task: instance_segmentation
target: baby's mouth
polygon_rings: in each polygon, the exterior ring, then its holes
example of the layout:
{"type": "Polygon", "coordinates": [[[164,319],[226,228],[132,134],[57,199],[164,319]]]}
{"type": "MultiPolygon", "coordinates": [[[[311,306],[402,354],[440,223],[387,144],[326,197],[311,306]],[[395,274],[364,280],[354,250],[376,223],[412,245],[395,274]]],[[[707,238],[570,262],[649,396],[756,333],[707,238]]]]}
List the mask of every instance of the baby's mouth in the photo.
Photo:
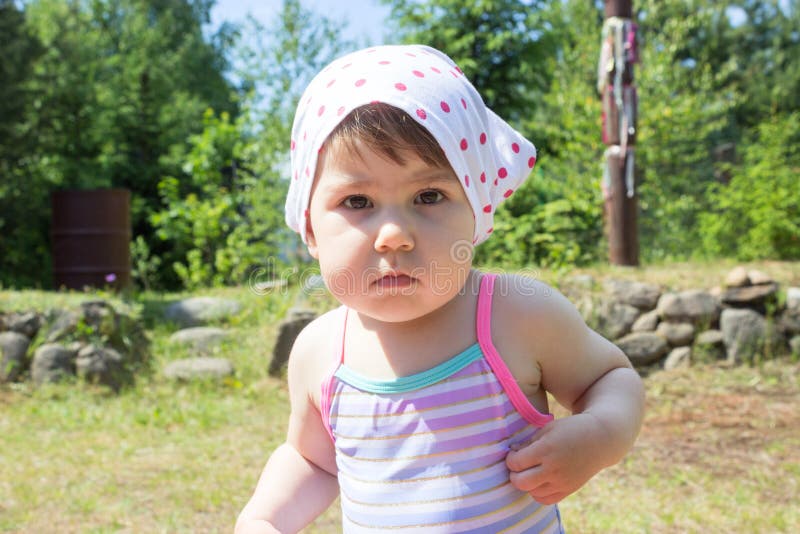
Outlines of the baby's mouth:
{"type": "Polygon", "coordinates": [[[374,284],[379,288],[383,288],[387,289],[392,288],[405,288],[411,286],[417,280],[408,275],[400,273],[391,273],[383,276],[375,281],[374,284]]]}

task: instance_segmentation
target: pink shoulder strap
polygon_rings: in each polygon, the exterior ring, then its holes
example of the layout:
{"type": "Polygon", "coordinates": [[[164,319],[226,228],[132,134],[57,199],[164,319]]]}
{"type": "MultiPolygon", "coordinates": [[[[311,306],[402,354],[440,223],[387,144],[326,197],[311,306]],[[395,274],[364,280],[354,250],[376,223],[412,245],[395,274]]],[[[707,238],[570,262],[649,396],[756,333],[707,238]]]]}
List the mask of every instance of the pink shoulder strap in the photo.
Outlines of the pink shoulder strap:
{"type": "Polygon", "coordinates": [[[540,413],[530,402],[524,394],[494,345],[491,336],[491,323],[493,292],[497,275],[489,273],[482,274],[478,299],[476,325],[478,341],[483,353],[493,372],[501,384],[513,405],[523,418],[533,425],[541,427],[554,419],[553,415],[540,413]]]}
{"type": "Polygon", "coordinates": [[[335,441],[330,423],[330,417],[331,399],[334,376],[339,367],[343,363],[344,357],[344,343],[346,326],[347,322],[348,308],[342,305],[338,311],[340,325],[334,338],[331,353],[333,362],[332,367],[321,384],[320,413],[323,424],[332,441],[335,441]]]}

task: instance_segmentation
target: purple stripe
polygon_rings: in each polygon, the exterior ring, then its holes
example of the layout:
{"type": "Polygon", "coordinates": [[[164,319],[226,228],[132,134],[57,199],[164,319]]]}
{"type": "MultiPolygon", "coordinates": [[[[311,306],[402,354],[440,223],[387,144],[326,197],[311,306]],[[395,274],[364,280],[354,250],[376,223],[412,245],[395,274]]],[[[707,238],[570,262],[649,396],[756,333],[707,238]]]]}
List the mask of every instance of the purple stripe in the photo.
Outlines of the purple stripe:
{"type": "MultiPolygon", "coordinates": [[[[343,385],[337,388],[337,393],[343,392],[347,395],[334,397],[339,406],[338,413],[342,415],[366,415],[392,413],[399,413],[408,409],[417,410],[430,408],[440,404],[450,404],[475,397],[503,392],[502,386],[491,373],[483,382],[467,385],[458,381],[443,386],[442,383],[409,393],[380,394],[365,392],[348,385],[337,378],[338,384],[343,385]],[[443,391],[418,395],[412,393],[429,391],[430,387],[442,388],[448,387],[443,391]],[[346,407],[346,411],[341,408],[342,404],[346,407]]],[[[475,367],[477,362],[472,364],[454,376],[475,374],[477,372],[491,372],[486,365],[475,367]]]]}
{"type": "Polygon", "coordinates": [[[449,429],[498,417],[504,417],[514,408],[505,396],[499,398],[506,400],[503,404],[490,406],[464,413],[428,419],[418,418],[402,422],[394,421],[395,418],[384,418],[380,420],[370,419],[363,420],[353,419],[345,419],[332,421],[332,426],[334,433],[349,436],[361,435],[366,436],[381,436],[388,437],[396,435],[403,435],[417,432],[440,431],[449,429]]]}
{"type": "MultiPolygon", "coordinates": [[[[369,525],[379,525],[383,527],[422,526],[455,521],[466,521],[476,517],[496,511],[508,505],[523,496],[524,492],[516,491],[496,499],[475,505],[460,508],[456,507],[441,507],[441,509],[427,512],[408,512],[400,514],[374,513],[363,512],[351,509],[346,512],[351,520],[369,525]]],[[[515,513],[509,511],[499,512],[499,520],[487,525],[482,526],[482,532],[496,532],[519,521],[524,517],[535,512],[541,506],[528,496],[530,502],[523,511],[515,513]],[[505,513],[513,515],[503,517],[505,513]]]]}
{"type": "MultiPolygon", "coordinates": [[[[427,434],[413,435],[400,441],[384,441],[354,442],[351,447],[346,443],[337,443],[337,448],[348,456],[367,459],[396,458],[414,457],[429,454],[455,452],[484,444],[499,442],[498,446],[508,449],[508,444],[502,442],[512,435],[530,425],[523,419],[519,417],[509,423],[502,421],[496,421],[494,426],[481,432],[445,440],[438,440],[436,435],[427,434]]],[[[446,457],[440,461],[447,461],[446,457]]],[[[519,442],[523,439],[520,435],[519,442]]]]}
{"type": "MultiPolygon", "coordinates": [[[[471,530],[462,532],[462,534],[483,534],[490,531],[495,532],[512,526],[537,513],[543,505],[531,499],[531,502],[520,511],[516,513],[490,525],[491,530],[487,530],[488,526],[484,526],[471,530]]],[[[524,532],[530,534],[537,534],[557,516],[556,506],[550,506],[550,510],[544,514],[542,518],[533,525],[527,528],[524,532]]]]}
{"type": "Polygon", "coordinates": [[[337,398],[337,412],[339,416],[357,415],[362,416],[373,415],[378,416],[388,414],[400,414],[408,411],[413,412],[434,409],[458,403],[479,402],[485,400],[477,398],[504,393],[501,385],[497,380],[480,384],[454,384],[458,389],[447,390],[438,393],[412,399],[371,398],[366,395],[357,397],[337,398]]]}
{"type": "MultiPolygon", "coordinates": [[[[357,478],[378,482],[385,481],[410,481],[411,479],[447,476],[491,467],[502,462],[507,454],[506,450],[499,450],[480,457],[446,464],[440,464],[429,466],[409,465],[411,466],[394,464],[370,466],[370,469],[356,474],[357,478]]],[[[342,469],[341,463],[337,460],[337,467],[347,473],[347,469],[342,469]]],[[[507,470],[503,463],[503,469],[507,470]]]]}

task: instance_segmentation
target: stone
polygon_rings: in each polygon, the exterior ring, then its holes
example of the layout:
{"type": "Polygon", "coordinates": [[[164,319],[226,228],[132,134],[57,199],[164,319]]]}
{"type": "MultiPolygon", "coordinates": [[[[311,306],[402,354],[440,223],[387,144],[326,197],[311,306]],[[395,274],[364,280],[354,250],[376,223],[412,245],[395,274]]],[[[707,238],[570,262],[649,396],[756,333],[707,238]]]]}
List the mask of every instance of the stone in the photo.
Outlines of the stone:
{"type": "Polygon", "coordinates": [[[31,377],[33,381],[37,386],[46,383],[58,382],[66,377],[74,375],[75,359],[76,353],[60,345],[52,343],[48,343],[40,346],[35,352],[31,366],[31,377]]]}
{"type": "Polygon", "coordinates": [[[219,345],[229,335],[226,331],[220,328],[214,327],[191,327],[174,332],[170,337],[170,341],[174,343],[188,345],[194,349],[201,352],[207,351],[219,345]]]}
{"type": "Polygon", "coordinates": [[[569,276],[565,279],[564,284],[569,286],[586,290],[592,290],[596,284],[596,281],[594,277],[588,274],[577,274],[569,276]]]}
{"type": "Polygon", "coordinates": [[[722,294],[721,299],[722,303],[736,307],[752,307],[763,308],[764,303],[776,296],[778,287],[774,282],[769,284],[755,285],[745,287],[729,288],[722,294]]]}
{"type": "Polygon", "coordinates": [[[23,312],[21,313],[11,313],[5,316],[3,321],[5,325],[5,330],[16,332],[25,336],[31,339],[36,336],[44,321],[42,316],[35,312],[23,312]]]}
{"type": "Polygon", "coordinates": [[[242,306],[235,300],[212,297],[194,297],[179,301],[170,305],[165,312],[165,318],[178,324],[183,327],[200,326],[213,322],[226,320],[240,312],[242,306]]]}
{"type": "Polygon", "coordinates": [[[665,293],[659,298],[657,309],[661,318],[675,322],[690,322],[694,324],[711,324],[718,319],[720,311],[718,300],[704,290],[688,290],[677,293],[665,293]]]}
{"type": "Polygon", "coordinates": [[[0,382],[11,382],[16,380],[20,377],[26,366],[26,356],[30,341],[28,337],[16,331],[9,331],[0,333],[0,382]]]}
{"type": "Polygon", "coordinates": [[[792,355],[796,357],[800,357],[800,335],[796,335],[790,339],[789,344],[792,355]]]}
{"type": "Polygon", "coordinates": [[[95,333],[101,336],[111,336],[115,330],[117,321],[115,309],[106,301],[100,300],[82,302],[80,306],[83,323],[95,333]]]}
{"type": "Polygon", "coordinates": [[[164,372],[165,377],[174,380],[188,381],[198,379],[202,380],[209,379],[221,379],[230,376],[234,374],[234,368],[232,363],[228,360],[223,358],[198,357],[178,360],[172,362],[165,367],[164,372]]]}
{"type": "Polygon", "coordinates": [[[629,332],[633,324],[642,312],[639,309],[630,305],[617,302],[603,302],[598,310],[597,325],[597,330],[604,336],[610,339],[615,339],[624,335],[629,332]]]}
{"type": "Polygon", "coordinates": [[[644,311],[648,311],[655,308],[662,293],[661,289],[658,285],[633,281],[610,279],[604,283],[605,290],[617,301],[637,308],[644,311]]]}
{"type": "Polygon", "coordinates": [[[766,319],[754,310],[730,308],[723,310],[720,319],[720,328],[723,334],[726,348],[728,362],[733,363],[752,362],[764,348],[767,331],[766,319]]]}
{"type": "Polygon", "coordinates": [[[659,315],[657,310],[652,310],[641,315],[633,324],[631,328],[631,332],[654,332],[658,326],[659,320],[659,315]]]}
{"type": "Polygon", "coordinates": [[[692,324],[688,323],[660,322],[655,332],[665,338],[672,347],[676,347],[690,345],[694,339],[695,329],[692,324]]]}
{"type": "Polygon", "coordinates": [[[628,357],[635,367],[645,366],[654,363],[664,356],[668,352],[669,348],[666,340],[654,333],[631,333],[622,338],[617,340],[615,343],[628,357]]]}
{"type": "Polygon", "coordinates": [[[718,360],[725,359],[726,353],[723,333],[719,330],[713,329],[701,332],[696,336],[693,347],[693,356],[696,361],[712,362],[718,360]]]}
{"type": "Polygon", "coordinates": [[[714,286],[708,290],[708,293],[712,296],[718,300],[724,292],[724,289],[720,286],[714,286]]]}
{"type": "Polygon", "coordinates": [[[683,346],[672,349],[666,358],[664,364],[664,369],[667,370],[690,366],[691,362],[692,351],[690,347],[683,346]]]}
{"type": "Polygon", "coordinates": [[[45,339],[46,343],[55,343],[72,335],[76,330],[80,321],[81,317],[80,313],[75,310],[51,310],[47,321],[48,325],[46,329],[45,339]]]}
{"type": "Polygon", "coordinates": [[[712,329],[704,331],[697,335],[695,342],[696,345],[724,345],[724,335],[720,330],[712,329]]]}
{"type": "Polygon", "coordinates": [[[570,299],[586,323],[593,329],[597,330],[598,326],[597,314],[594,300],[591,295],[585,294],[570,299]]]}
{"type": "Polygon", "coordinates": [[[800,287],[788,287],[786,295],[786,305],[787,309],[790,309],[800,311],[800,287]]]}
{"type": "Polygon", "coordinates": [[[787,308],[782,313],[778,321],[779,329],[785,334],[789,336],[800,334],[800,309],[792,308],[787,308]]]}
{"type": "Polygon", "coordinates": [[[747,274],[750,284],[755,285],[759,285],[770,284],[775,283],[771,276],[767,274],[762,271],[753,269],[754,270],[748,270],[747,274]]]}
{"type": "Polygon", "coordinates": [[[86,345],[78,352],[75,362],[77,375],[87,381],[92,383],[105,385],[118,392],[124,383],[131,383],[132,377],[125,372],[123,356],[112,348],[95,345],[86,345]]]}
{"type": "Polygon", "coordinates": [[[278,332],[268,372],[272,376],[279,376],[288,361],[291,350],[296,339],[300,332],[312,321],[316,318],[316,313],[312,310],[293,308],[288,311],[287,315],[281,322],[278,327],[278,332]]]}
{"type": "Polygon", "coordinates": [[[750,281],[748,276],[748,272],[746,268],[742,266],[737,266],[728,273],[724,283],[726,287],[743,287],[749,285],[750,281]]]}

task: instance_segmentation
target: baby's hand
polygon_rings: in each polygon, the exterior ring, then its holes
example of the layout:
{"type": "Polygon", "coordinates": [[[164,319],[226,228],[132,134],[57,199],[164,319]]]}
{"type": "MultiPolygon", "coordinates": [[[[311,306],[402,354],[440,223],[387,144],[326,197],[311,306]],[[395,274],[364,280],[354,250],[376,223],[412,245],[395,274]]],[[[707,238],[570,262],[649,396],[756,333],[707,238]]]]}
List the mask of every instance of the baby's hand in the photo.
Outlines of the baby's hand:
{"type": "Polygon", "coordinates": [[[539,430],[529,442],[513,446],[506,458],[506,463],[510,471],[510,481],[519,490],[526,491],[537,501],[543,504],[555,504],[580,488],[603,467],[594,451],[602,445],[602,440],[605,433],[597,419],[590,414],[578,414],[550,422],[539,430]]]}

